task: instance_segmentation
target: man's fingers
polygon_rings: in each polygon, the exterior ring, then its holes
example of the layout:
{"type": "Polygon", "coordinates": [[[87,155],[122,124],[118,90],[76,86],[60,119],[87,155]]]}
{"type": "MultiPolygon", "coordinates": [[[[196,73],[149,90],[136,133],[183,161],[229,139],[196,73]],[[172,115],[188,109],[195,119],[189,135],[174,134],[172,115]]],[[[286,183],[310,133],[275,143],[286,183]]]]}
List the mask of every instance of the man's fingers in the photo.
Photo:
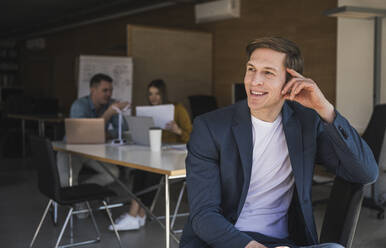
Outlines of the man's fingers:
{"type": "Polygon", "coordinates": [[[298,94],[304,87],[304,84],[303,83],[299,83],[297,84],[292,88],[290,96],[291,96],[290,99],[292,100],[296,99],[295,98],[298,94]]]}
{"type": "Polygon", "coordinates": [[[304,81],[302,81],[300,82],[293,87],[291,93],[291,100],[292,100],[304,89],[309,89],[313,86],[312,85],[310,82],[304,81]]]}
{"type": "Polygon", "coordinates": [[[287,72],[294,77],[304,78],[305,77],[293,69],[287,68],[286,67],[287,72]]]}
{"type": "Polygon", "coordinates": [[[123,109],[131,107],[130,106],[129,102],[125,101],[126,102],[119,102],[119,108],[122,110],[123,109]]]}
{"type": "Polygon", "coordinates": [[[307,82],[303,81],[300,82],[293,87],[291,93],[293,93],[293,96],[295,96],[300,93],[300,91],[306,87],[307,87],[307,82]]]}
{"type": "Polygon", "coordinates": [[[301,78],[292,78],[291,80],[287,82],[282,91],[283,96],[284,95],[291,92],[294,89],[292,89],[295,83],[296,84],[298,82],[304,80],[301,78]]]}
{"type": "Polygon", "coordinates": [[[290,99],[292,100],[296,97],[298,90],[298,89],[301,84],[300,82],[296,83],[292,88],[290,94],[290,99]]]}

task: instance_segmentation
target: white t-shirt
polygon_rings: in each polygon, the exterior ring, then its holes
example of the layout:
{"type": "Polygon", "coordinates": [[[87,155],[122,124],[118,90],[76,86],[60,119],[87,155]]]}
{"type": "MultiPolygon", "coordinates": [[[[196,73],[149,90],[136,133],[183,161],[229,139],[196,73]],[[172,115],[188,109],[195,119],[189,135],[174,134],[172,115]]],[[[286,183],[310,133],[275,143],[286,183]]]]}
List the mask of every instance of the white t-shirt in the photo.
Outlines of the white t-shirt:
{"type": "Polygon", "coordinates": [[[281,114],[273,123],[262,121],[252,116],[253,134],[253,158],[250,185],[244,206],[236,223],[235,227],[241,231],[257,232],[271,237],[280,238],[284,238],[288,237],[288,223],[287,212],[292,198],[294,181],[287,145],[283,129],[281,114]]]}

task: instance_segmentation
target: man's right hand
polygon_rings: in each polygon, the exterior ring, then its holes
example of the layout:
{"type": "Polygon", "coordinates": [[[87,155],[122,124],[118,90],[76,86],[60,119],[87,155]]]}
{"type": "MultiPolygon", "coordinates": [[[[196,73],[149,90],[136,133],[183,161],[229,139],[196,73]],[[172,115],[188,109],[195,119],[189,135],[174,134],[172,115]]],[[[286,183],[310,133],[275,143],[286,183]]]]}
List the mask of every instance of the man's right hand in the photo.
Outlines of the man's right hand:
{"type": "Polygon", "coordinates": [[[130,104],[126,101],[124,102],[115,102],[111,104],[108,108],[103,114],[101,117],[105,119],[106,123],[109,121],[112,116],[118,113],[116,109],[113,108],[120,108],[118,109],[122,110],[127,107],[130,107],[130,104]]]}
{"type": "Polygon", "coordinates": [[[126,108],[130,107],[129,101],[128,103],[127,101],[121,102],[117,101],[113,103],[112,103],[108,108],[105,113],[108,117],[112,117],[111,116],[119,113],[118,112],[116,109],[117,107],[120,110],[124,110],[126,108]]]}
{"type": "Polygon", "coordinates": [[[261,244],[254,240],[253,240],[249,242],[245,248],[267,248],[267,247],[261,244]]]}
{"type": "MultiPolygon", "coordinates": [[[[267,248],[267,247],[261,244],[256,241],[253,240],[249,242],[245,248],[267,248]]],[[[276,246],[278,247],[274,247],[277,248],[290,248],[287,246],[276,246]]]]}
{"type": "MultiPolygon", "coordinates": [[[[130,106],[129,102],[126,101],[122,102],[117,102],[119,101],[113,103],[113,105],[112,103],[110,107],[114,106],[120,109],[120,110],[124,110],[123,109],[130,106]]],[[[116,112],[115,109],[114,112],[116,112]]]]}

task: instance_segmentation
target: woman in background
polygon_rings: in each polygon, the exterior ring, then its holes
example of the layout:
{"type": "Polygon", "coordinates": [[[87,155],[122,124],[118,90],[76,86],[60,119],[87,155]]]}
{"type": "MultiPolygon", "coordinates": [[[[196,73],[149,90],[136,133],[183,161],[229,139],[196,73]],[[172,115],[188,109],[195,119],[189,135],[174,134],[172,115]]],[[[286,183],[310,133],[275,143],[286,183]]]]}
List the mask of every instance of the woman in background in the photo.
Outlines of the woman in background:
{"type": "MultiPolygon", "coordinates": [[[[162,133],[162,143],[187,143],[189,139],[192,128],[191,120],[187,111],[183,105],[179,103],[173,103],[175,108],[174,113],[174,120],[168,123],[162,133]]],[[[115,220],[115,225],[118,231],[129,230],[137,230],[145,224],[146,216],[145,210],[141,208],[137,201],[132,200],[129,212],[123,214],[115,220]]],[[[147,89],[148,91],[148,100],[150,105],[154,105],[169,104],[165,82],[161,78],[150,82],[147,89]]],[[[137,170],[135,173],[133,187],[133,192],[136,193],[154,185],[159,184],[162,177],[161,175],[137,170]]],[[[155,190],[138,197],[146,206],[150,206],[155,196],[155,190]]],[[[111,224],[108,229],[113,230],[111,224]]]]}
{"type": "MultiPolygon", "coordinates": [[[[162,139],[163,143],[187,143],[189,139],[190,134],[192,130],[191,120],[187,111],[183,105],[179,103],[174,103],[175,110],[174,115],[174,120],[168,123],[163,131],[162,135],[162,139]]],[[[148,100],[150,105],[154,105],[169,104],[167,97],[166,85],[162,79],[158,79],[150,82],[148,86],[148,100]]]]}

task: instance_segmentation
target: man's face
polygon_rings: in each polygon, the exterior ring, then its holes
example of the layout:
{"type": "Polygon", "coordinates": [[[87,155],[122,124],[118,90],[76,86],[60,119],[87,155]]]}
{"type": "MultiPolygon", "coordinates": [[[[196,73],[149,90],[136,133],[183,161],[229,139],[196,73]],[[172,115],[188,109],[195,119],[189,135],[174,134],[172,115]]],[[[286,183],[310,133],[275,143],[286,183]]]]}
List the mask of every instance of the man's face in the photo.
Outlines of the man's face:
{"type": "Polygon", "coordinates": [[[286,75],[286,71],[284,66],[285,54],[266,48],[257,48],[251,55],[250,59],[247,63],[246,68],[246,73],[244,78],[244,82],[248,101],[248,105],[253,115],[257,117],[259,112],[269,112],[281,109],[284,99],[281,94],[281,91],[285,83],[286,75]]]}
{"type": "Polygon", "coordinates": [[[105,105],[109,103],[110,100],[112,95],[113,87],[111,82],[104,81],[102,80],[98,85],[90,88],[92,97],[95,102],[95,104],[101,105],[105,105]]]}

